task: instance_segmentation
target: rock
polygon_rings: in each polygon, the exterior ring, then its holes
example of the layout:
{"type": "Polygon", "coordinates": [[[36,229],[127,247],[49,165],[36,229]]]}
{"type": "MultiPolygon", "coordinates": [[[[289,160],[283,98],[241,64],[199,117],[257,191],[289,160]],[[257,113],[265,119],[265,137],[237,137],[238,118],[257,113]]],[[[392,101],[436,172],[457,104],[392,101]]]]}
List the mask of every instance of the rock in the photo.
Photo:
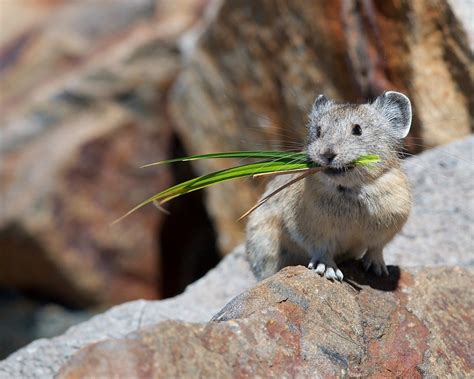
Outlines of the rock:
{"type": "MultiPolygon", "coordinates": [[[[72,305],[111,304],[142,297],[154,298],[160,295],[158,272],[160,265],[155,244],[156,232],[164,217],[154,209],[147,209],[112,228],[110,223],[157,190],[164,189],[172,183],[171,173],[164,169],[160,175],[138,169],[142,163],[166,158],[172,131],[163,119],[154,115],[146,122],[112,99],[90,97],[73,88],[66,90],[61,86],[54,97],[41,104],[41,110],[33,109],[6,127],[4,148],[2,152],[3,168],[0,174],[4,203],[0,218],[0,285],[39,293],[72,305]],[[28,135],[28,126],[34,129],[34,135],[28,135]],[[8,128],[15,131],[9,135],[8,128]]],[[[154,90],[151,83],[132,93],[127,98],[145,111],[150,113],[162,94],[154,90]],[[143,100],[141,92],[150,95],[143,100]]],[[[174,71],[163,65],[162,76],[167,77],[174,71]]],[[[154,85],[159,88],[159,80],[154,85]]]]}
{"type": "Polygon", "coordinates": [[[59,369],[78,349],[89,344],[109,338],[121,338],[130,333],[164,320],[181,320],[187,322],[206,322],[235,296],[255,284],[255,280],[245,259],[243,248],[238,248],[235,253],[225,257],[217,267],[209,272],[206,276],[189,286],[183,294],[171,299],[159,301],[151,301],[139,300],[116,306],[108,311],[70,329],[64,335],[50,339],[40,339],[11,355],[5,360],[0,362],[0,378],[51,378],[55,376],[59,369]]]}
{"type": "MultiPolygon", "coordinates": [[[[301,149],[305,134],[306,115],[316,95],[320,92],[341,101],[363,101],[385,90],[396,89],[406,93],[412,100],[415,115],[411,134],[407,142],[408,151],[414,152],[461,138],[471,133],[473,124],[470,63],[472,56],[464,21],[460,21],[453,12],[449,2],[420,0],[413,1],[355,2],[310,2],[301,0],[269,1],[250,1],[224,1],[202,38],[174,88],[171,100],[171,111],[187,148],[191,153],[277,148],[301,149]]],[[[237,185],[231,182],[209,190],[208,207],[218,228],[220,247],[227,253],[243,239],[242,225],[233,222],[252,206],[261,190],[261,182],[242,181],[237,185]]],[[[207,161],[196,164],[198,171],[203,173],[222,168],[227,162],[207,161]]]]}
{"type": "Polygon", "coordinates": [[[466,32],[470,45],[471,49],[474,50],[474,25],[472,22],[472,2],[469,0],[447,0],[456,18],[461,22],[463,27],[466,32]]]}
{"type": "Polygon", "coordinates": [[[171,183],[170,174],[165,171],[160,177],[149,173],[139,173],[137,167],[142,163],[157,157],[156,151],[167,152],[167,129],[154,131],[134,120],[121,110],[113,107],[99,106],[89,116],[67,121],[42,141],[33,141],[34,145],[7,156],[6,165],[12,176],[2,183],[6,201],[1,219],[0,244],[0,285],[38,293],[71,305],[112,304],[141,297],[154,298],[159,295],[158,277],[159,265],[154,236],[156,228],[164,221],[156,211],[149,209],[112,228],[109,224],[150,194],[149,188],[163,189],[171,183]],[[101,117],[98,122],[93,118],[94,114],[101,117]],[[56,146],[54,153],[50,152],[52,146],[56,146]]]}
{"type": "Polygon", "coordinates": [[[74,71],[82,62],[108,45],[121,34],[135,24],[150,20],[154,13],[155,0],[139,0],[132,2],[125,0],[115,1],[112,7],[110,1],[92,2],[69,2],[61,0],[59,1],[37,1],[30,3],[7,1],[2,2],[2,34],[0,51],[2,90],[0,96],[0,104],[9,106],[31,95],[31,90],[41,84],[69,71],[74,71]]]}
{"type": "MultiPolygon", "coordinates": [[[[56,304],[49,303],[38,299],[32,299],[15,292],[0,291],[0,360],[4,359],[13,352],[23,347],[32,341],[41,338],[50,338],[62,334],[73,325],[83,322],[91,318],[95,312],[73,309],[69,309],[56,304]]],[[[95,310],[96,315],[100,310],[95,310]]]]}
{"type": "MultiPolygon", "coordinates": [[[[44,84],[25,83],[26,98],[20,103],[12,100],[16,95],[10,93],[9,101],[0,119],[0,190],[2,197],[0,212],[0,286],[31,292],[72,306],[109,305],[139,298],[151,299],[162,296],[160,254],[158,236],[165,217],[150,206],[111,228],[110,223],[151,195],[171,185],[174,179],[170,169],[144,170],[139,168],[142,164],[169,158],[174,135],[165,105],[169,89],[180,68],[179,38],[198,16],[206,2],[199,1],[199,7],[192,7],[189,0],[183,0],[182,14],[164,9],[158,2],[156,20],[124,28],[138,18],[137,14],[150,13],[150,2],[142,0],[135,2],[121,1],[113,6],[95,6],[79,3],[65,6],[68,12],[57,15],[62,22],[51,26],[54,36],[61,36],[57,28],[67,28],[67,20],[71,21],[69,32],[73,34],[91,30],[109,38],[112,34],[116,37],[93,54],[85,54],[72,70],[57,70],[51,62],[53,79],[44,84]],[[103,21],[107,10],[116,20],[111,30],[103,21]],[[121,24],[122,29],[119,38],[117,29],[121,24]]],[[[37,64],[46,64],[39,57],[37,64]]]]}
{"type": "Polygon", "coordinates": [[[349,283],[334,283],[303,267],[299,266],[285,269],[235,298],[208,323],[163,322],[122,339],[111,339],[87,346],[76,354],[60,371],[57,377],[67,379],[87,377],[198,377],[220,378],[243,377],[387,377],[443,377],[447,376],[466,377],[474,374],[474,361],[471,354],[474,343],[471,331],[474,326],[474,320],[472,316],[474,272],[458,268],[403,271],[390,266],[390,277],[385,279],[367,278],[360,267],[351,271],[349,283]]]}
{"type": "Polygon", "coordinates": [[[474,266],[474,187],[473,183],[474,173],[474,135],[461,141],[432,149],[412,158],[407,159],[404,163],[404,168],[410,180],[413,192],[413,209],[408,221],[401,232],[386,248],[385,255],[387,262],[392,264],[416,266],[430,266],[451,265],[474,266]]]}

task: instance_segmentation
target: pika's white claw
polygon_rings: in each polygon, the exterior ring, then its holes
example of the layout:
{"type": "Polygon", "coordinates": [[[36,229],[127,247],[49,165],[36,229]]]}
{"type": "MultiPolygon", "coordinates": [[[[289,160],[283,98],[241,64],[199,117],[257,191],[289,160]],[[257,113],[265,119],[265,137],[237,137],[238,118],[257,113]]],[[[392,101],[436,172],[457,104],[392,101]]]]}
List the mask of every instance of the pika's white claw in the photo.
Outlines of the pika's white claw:
{"type": "Polygon", "coordinates": [[[312,260],[308,265],[308,268],[313,270],[318,274],[328,279],[342,281],[343,279],[343,274],[335,265],[332,267],[321,262],[318,263],[316,260],[312,260]]]}
{"type": "Polygon", "coordinates": [[[335,271],[332,267],[330,267],[326,269],[325,276],[328,279],[333,280],[337,279],[335,271]]]}
{"type": "Polygon", "coordinates": [[[326,269],[326,268],[325,264],[321,263],[319,263],[315,271],[319,274],[322,275],[325,273],[326,269]]]}

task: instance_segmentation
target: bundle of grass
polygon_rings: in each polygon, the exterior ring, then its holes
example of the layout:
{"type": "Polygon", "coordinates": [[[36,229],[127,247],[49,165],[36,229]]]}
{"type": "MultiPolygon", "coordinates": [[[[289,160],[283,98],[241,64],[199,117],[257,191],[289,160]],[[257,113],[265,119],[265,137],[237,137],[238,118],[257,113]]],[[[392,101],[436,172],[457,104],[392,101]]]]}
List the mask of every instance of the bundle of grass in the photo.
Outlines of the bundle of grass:
{"type": "MultiPolygon", "coordinates": [[[[206,159],[238,158],[245,159],[265,159],[260,162],[246,164],[218,171],[189,180],[171,187],[147,199],[138,205],[114,222],[118,222],[140,208],[151,203],[155,204],[160,210],[165,211],[162,205],[175,198],[206,187],[229,180],[244,177],[252,177],[278,175],[285,175],[299,173],[299,175],[264,198],[242,216],[239,220],[245,217],[278,192],[302,179],[319,171],[322,168],[313,162],[309,161],[306,154],[302,152],[272,151],[239,151],[235,152],[214,153],[201,155],[197,155],[152,163],[142,166],[142,168],[178,162],[182,162],[206,159]]],[[[374,163],[378,161],[379,157],[375,155],[361,156],[351,163],[355,165],[362,165],[374,163]]]]}

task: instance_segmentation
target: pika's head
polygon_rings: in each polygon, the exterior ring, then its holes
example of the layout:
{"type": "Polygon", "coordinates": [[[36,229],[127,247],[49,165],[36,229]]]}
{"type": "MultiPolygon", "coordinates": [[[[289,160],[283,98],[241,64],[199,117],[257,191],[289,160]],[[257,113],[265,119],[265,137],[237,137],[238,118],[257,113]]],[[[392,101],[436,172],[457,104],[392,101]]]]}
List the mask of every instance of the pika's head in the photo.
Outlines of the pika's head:
{"type": "Polygon", "coordinates": [[[316,99],[309,115],[307,150],[308,158],[324,168],[323,172],[333,181],[338,184],[349,187],[369,181],[379,176],[388,169],[398,164],[398,155],[402,139],[406,137],[410,128],[412,116],[410,100],[401,93],[390,91],[379,96],[373,103],[363,104],[338,104],[320,94],[316,99]],[[372,154],[378,155],[381,159],[378,163],[368,166],[355,166],[351,163],[360,156],[372,154]]]}

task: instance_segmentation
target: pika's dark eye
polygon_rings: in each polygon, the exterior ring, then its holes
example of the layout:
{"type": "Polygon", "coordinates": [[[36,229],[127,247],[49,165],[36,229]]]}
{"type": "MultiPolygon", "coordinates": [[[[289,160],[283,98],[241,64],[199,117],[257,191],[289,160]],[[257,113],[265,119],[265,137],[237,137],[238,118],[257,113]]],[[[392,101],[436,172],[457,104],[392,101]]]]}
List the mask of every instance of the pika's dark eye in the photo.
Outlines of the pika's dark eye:
{"type": "Polygon", "coordinates": [[[352,134],[358,136],[360,136],[362,133],[362,129],[360,125],[358,124],[354,124],[352,128],[352,134]]]}
{"type": "Polygon", "coordinates": [[[321,127],[316,127],[316,136],[318,139],[321,135],[321,127]]]}

